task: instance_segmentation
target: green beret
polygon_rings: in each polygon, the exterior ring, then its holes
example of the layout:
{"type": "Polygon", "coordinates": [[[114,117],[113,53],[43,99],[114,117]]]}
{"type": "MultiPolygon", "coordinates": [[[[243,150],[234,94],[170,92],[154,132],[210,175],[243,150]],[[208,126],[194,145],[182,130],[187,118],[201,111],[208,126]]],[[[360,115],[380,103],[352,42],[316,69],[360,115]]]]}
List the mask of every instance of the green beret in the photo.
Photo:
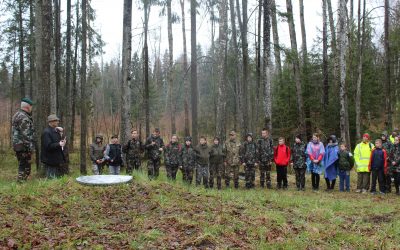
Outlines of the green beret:
{"type": "Polygon", "coordinates": [[[21,101],[22,102],[29,103],[27,104],[33,105],[33,101],[29,98],[25,97],[26,98],[22,98],[21,101]]]}

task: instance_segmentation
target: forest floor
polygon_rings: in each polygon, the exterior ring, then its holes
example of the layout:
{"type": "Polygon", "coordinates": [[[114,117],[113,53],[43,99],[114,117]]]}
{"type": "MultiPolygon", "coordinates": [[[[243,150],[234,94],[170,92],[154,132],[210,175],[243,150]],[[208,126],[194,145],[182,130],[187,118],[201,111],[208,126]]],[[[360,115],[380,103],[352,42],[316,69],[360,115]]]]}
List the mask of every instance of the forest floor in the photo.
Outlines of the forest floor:
{"type": "MultiPolygon", "coordinates": [[[[17,170],[15,157],[11,154],[1,154],[0,159],[0,249],[52,249],[56,248],[71,249],[258,249],[400,249],[400,198],[393,194],[383,195],[330,192],[321,191],[316,193],[310,190],[308,178],[306,192],[295,191],[293,175],[290,175],[290,190],[282,191],[261,189],[245,190],[243,180],[239,190],[230,188],[220,191],[185,185],[180,180],[173,182],[167,181],[163,172],[157,181],[149,181],[145,173],[136,172],[132,183],[118,186],[100,187],[83,186],[74,181],[78,173],[77,155],[72,155],[72,175],[58,180],[46,180],[33,177],[25,184],[16,184],[15,179],[17,170]]],[[[357,176],[353,172],[352,180],[353,184],[357,176]]]]}

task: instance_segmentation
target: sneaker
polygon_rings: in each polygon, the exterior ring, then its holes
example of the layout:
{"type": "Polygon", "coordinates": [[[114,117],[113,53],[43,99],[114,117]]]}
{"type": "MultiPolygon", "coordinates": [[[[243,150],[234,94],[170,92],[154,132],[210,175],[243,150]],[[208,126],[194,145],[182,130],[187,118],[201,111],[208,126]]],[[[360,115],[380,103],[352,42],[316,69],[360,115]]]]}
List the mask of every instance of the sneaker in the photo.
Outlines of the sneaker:
{"type": "Polygon", "coordinates": [[[368,192],[367,191],[366,189],[362,189],[362,193],[364,194],[368,192]]]}
{"type": "Polygon", "coordinates": [[[356,192],[357,193],[361,193],[361,189],[357,189],[356,192]]]}
{"type": "Polygon", "coordinates": [[[373,195],[376,195],[378,193],[375,191],[371,191],[372,196],[373,195]]]}

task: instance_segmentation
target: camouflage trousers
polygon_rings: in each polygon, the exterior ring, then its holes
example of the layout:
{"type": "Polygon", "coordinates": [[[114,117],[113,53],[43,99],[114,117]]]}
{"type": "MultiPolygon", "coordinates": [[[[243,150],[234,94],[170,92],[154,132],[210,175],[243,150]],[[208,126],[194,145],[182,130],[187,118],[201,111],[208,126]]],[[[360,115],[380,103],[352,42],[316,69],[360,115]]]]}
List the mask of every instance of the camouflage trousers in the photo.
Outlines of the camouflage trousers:
{"type": "Polygon", "coordinates": [[[188,184],[191,184],[193,180],[193,176],[194,168],[196,167],[190,166],[183,166],[181,170],[182,171],[183,181],[188,184]]]}
{"type": "Polygon", "coordinates": [[[103,163],[99,164],[95,163],[94,162],[92,167],[93,167],[92,171],[93,169],[93,173],[94,175],[98,175],[102,174],[103,170],[105,164],[103,163]]]}
{"type": "Polygon", "coordinates": [[[266,184],[268,188],[272,188],[271,181],[271,174],[270,176],[271,170],[271,165],[269,162],[265,163],[261,162],[259,167],[260,173],[260,183],[261,187],[264,187],[266,181],[266,184]]]}
{"type": "Polygon", "coordinates": [[[148,175],[149,179],[153,179],[158,177],[159,176],[160,160],[161,159],[149,159],[148,164],[148,175]]]}
{"type": "Polygon", "coordinates": [[[133,170],[139,170],[141,165],[141,161],[140,158],[128,158],[127,160],[127,164],[126,173],[130,175],[130,173],[131,175],[133,170]]]}
{"type": "Polygon", "coordinates": [[[227,165],[226,169],[225,178],[225,183],[227,187],[229,187],[231,178],[233,177],[234,185],[235,188],[238,188],[239,186],[239,165],[227,165]]]}
{"type": "Polygon", "coordinates": [[[254,185],[255,179],[255,165],[253,164],[246,164],[245,169],[245,174],[246,188],[254,188],[255,184],[254,185]]]}
{"type": "Polygon", "coordinates": [[[31,172],[31,165],[30,160],[31,162],[31,153],[27,152],[17,152],[16,154],[18,162],[18,175],[17,180],[20,181],[26,181],[31,172]]]}
{"type": "Polygon", "coordinates": [[[201,184],[202,181],[204,186],[206,188],[210,187],[209,186],[209,164],[203,165],[198,164],[196,170],[196,184],[197,186],[201,184]]]}
{"type": "Polygon", "coordinates": [[[305,188],[305,178],[306,168],[295,168],[296,183],[296,187],[299,189],[304,190],[305,188]]]}
{"type": "Polygon", "coordinates": [[[167,178],[171,180],[176,180],[176,177],[178,169],[178,165],[166,165],[167,178]]]}
{"type": "Polygon", "coordinates": [[[210,175],[209,184],[210,188],[213,188],[214,184],[214,179],[218,180],[217,181],[217,188],[221,190],[221,186],[222,178],[224,175],[224,163],[218,163],[216,164],[210,164],[210,175]]]}

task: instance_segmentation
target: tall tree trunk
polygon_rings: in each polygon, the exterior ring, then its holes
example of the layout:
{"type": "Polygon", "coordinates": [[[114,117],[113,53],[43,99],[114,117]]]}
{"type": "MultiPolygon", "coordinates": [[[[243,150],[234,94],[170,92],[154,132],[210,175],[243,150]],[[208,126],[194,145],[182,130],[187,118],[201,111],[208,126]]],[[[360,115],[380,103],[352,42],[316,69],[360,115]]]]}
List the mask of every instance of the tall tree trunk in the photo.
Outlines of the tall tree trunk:
{"type": "Polygon", "coordinates": [[[130,88],[131,74],[131,64],[132,56],[131,58],[132,44],[132,0],[124,0],[123,19],[123,32],[122,55],[122,68],[121,91],[121,119],[120,123],[121,129],[121,142],[126,143],[129,139],[130,132],[131,110],[131,92],[130,88]]]}
{"type": "Polygon", "coordinates": [[[35,76],[35,65],[34,61],[35,55],[35,42],[34,27],[35,23],[34,16],[34,5],[33,0],[29,0],[29,7],[30,11],[29,26],[30,30],[29,41],[29,58],[30,72],[29,93],[29,97],[33,98],[33,85],[36,81],[34,80],[35,76]]]}
{"type": "MultiPolygon", "coordinates": [[[[46,127],[47,117],[50,113],[50,75],[51,53],[51,47],[48,45],[51,44],[52,14],[52,4],[51,0],[36,0],[36,27],[35,31],[36,57],[36,72],[37,88],[35,88],[35,94],[37,105],[35,111],[36,131],[40,134],[42,130],[46,127]]],[[[39,163],[40,148],[37,147],[36,153],[37,165],[37,169],[40,176],[44,174],[39,163]]],[[[40,136],[37,136],[38,144],[40,146],[40,136]]]]}
{"type": "Polygon", "coordinates": [[[87,99],[86,92],[87,84],[86,80],[87,76],[87,67],[86,63],[87,53],[87,0],[82,0],[82,37],[81,60],[81,69],[80,73],[81,83],[81,123],[80,146],[80,170],[81,174],[87,174],[86,165],[86,156],[87,148],[86,150],[87,138],[87,99]]]}
{"type": "Polygon", "coordinates": [[[293,71],[295,81],[296,91],[297,106],[298,112],[298,117],[299,131],[304,134],[305,130],[305,123],[304,106],[302,92],[302,86],[300,74],[300,66],[297,48],[297,44],[295,27],[293,17],[292,3],[291,0],[286,0],[286,4],[288,17],[289,30],[290,34],[291,46],[291,55],[292,59],[293,71]]]}
{"type": "Polygon", "coordinates": [[[258,117],[259,117],[260,96],[262,92],[261,91],[261,79],[262,81],[261,74],[261,32],[262,12],[263,0],[259,0],[258,3],[258,16],[256,22],[255,40],[256,48],[256,92],[255,109],[253,109],[253,111],[255,110],[252,121],[253,126],[252,127],[252,131],[254,131],[258,125],[259,121],[258,117]]]}
{"type": "Polygon", "coordinates": [[[386,104],[385,102],[387,118],[386,121],[386,129],[391,131],[393,123],[392,119],[391,88],[391,83],[390,54],[389,33],[389,19],[390,9],[389,0],[385,0],[384,5],[385,12],[384,15],[384,37],[385,59],[385,64],[386,72],[385,70],[386,100],[386,104]]]}
{"type": "Polygon", "coordinates": [[[341,137],[343,141],[350,145],[349,131],[348,124],[347,100],[346,83],[346,62],[345,57],[346,59],[347,39],[347,26],[346,19],[347,21],[346,8],[346,0],[339,0],[338,21],[338,41],[339,51],[340,87],[339,97],[340,103],[340,127],[341,137]]]}
{"type": "Polygon", "coordinates": [[[184,132],[185,136],[189,136],[190,135],[189,120],[189,87],[190,89],[188,78],[188,67],[187,52],[186,37],[185,16],[185,0],[180,0],[181,9],[182,13],[182,25],[183,45],[183,55],[184,87],[185,94],[184,103],[184,127],[185,125],[184,132]]]}
{"type": "Polygon", "coordinates": [[[61,16],[60,0],[54,0],[54,42],[55,64],[55,82],[56,90],[55,88],[56,94],[56,112],[60,117],[62,122],[64,119],[64,110],[66,109],[65,105],[62,106],[64,107],[60,107],[60,101],[64,104],[65,104],[64,98],[61,98],[60,92],[61,88],[61,68],[60,70],[61,64],[61,20],[60,16],[61,16]]]}
{"type": "Polygon", "coordinates": [[[307,46],[306,33],[304,17],[304,5],[303,0],[300,0],[299,2],[300,20],[301,27],[302,45],[302,51],[303,63],[303,67],[306,67],[307,61],[307,46]]]}
{"type": "Polygon", "coordinates": [[[282,71],[281,58],[279,44],[279,37],[278,33],[277,22],[276,5],[275,0],[271,0],[271,17],[272,27],[274,46],[274,52],[275,62],[276,74],[278,75],[278,79],[282,80],[282,71]]]}
{"type": "Polygon", "coordinates": [[[196,14],[197,0],[190,0],[191,24],[191,97],[192,107],[191,105],[192,111],[192,130],[193,144],[196,145],[198,141],[198,97],[197,74],[197,48],[196,25],[196,14]]]}
{"type": "MultiPolygon", "coordinates": [[[[72,103],[71,100],[71,59],[72,55],[71,44],[71,0],[67,0],[67,18],[66,23],[67,21],[66,40],[66,52],[65,73],[65,100],[64,98],[65,102],[63,105],[65,106],[65,112],[66,122],[65,126],[69,129],[70,128],[71,120],[71,112],[70,108],[72,103]]],[[[69,131],[67,130],[66,132],[68,136],[68,138],[72,138],[70,136],[73,131],[69,131]]]]}
{"type": "Polygon", "coordinates": [[[235,67],[234,74],[234,78],[235,100],[235,112],[236,110],[235,117],[235,126],[233,127],[237,128],[237,125],[242,125],[243,123],[243,115],[241,111],[242,102],[241,85],[239,71],[240,73],[240,68],[238,52],[239,52],[238,44],[237,39],[236,20],[234,0],[229,0],[230,17],[231,25],[232,38],[231,38],[233,53],[233,67],[235,67]]]}
{"type": "Polygon", "coordinates": [[[77,92],[77,80],[78,60],[79,32],[79,0],[78,0],[76,6],[76,19],[75,36],[75,40],[74,57],[72,75],[72,86],[71,107],[71,121],[69,147],[70,150],[73,150],[74,145],[75,129],[76,108],[77,92]]]}
{"type": "Polygon", "coordinates": [[[263,10],[264,14],[263,23],[264,27],[263,34],[263,70],[264,92],[264,126],[272,132],[272,99],[271,88],[270,65],[270,50],[271,50],[270,46],[271,14],[271,0],[263,0],[263,10]]]}
{"type": "Polygon", "coordinates": [[[26,93],[25,88],[25,79],[24,52],[24,42],[23,17],[23,13],[22,0],[18,0],[18,31],[19,37],[18,41],[19,51],[19,65],[20,85],[20,96],[21,98],[25,97],[26,93]]]}
{"type": "Polygon", "coordinates": [[[173,44],[172,23],[172,17],[171,4],[172,0],[167,0],[167,8],[168,30],[168,35],[169,57],[168,75],[169,91],[169,104],[171,128],[171,134],[176,134],[175,114],[174,105],[173,84],[173,44]]]}
{"type": "Polygon", "coordinates": [[[220,137],[222,141],[225,139],[226,125],[226,90],[227,68],[227,31],[228,27],[227,22],[227,0],[221,0],[218,5],[219,13],[219,41],[218,62],[219,76],[217,98],[217,112],[216,135],[220,137]]]}
{"type": "Polygon", "coordinates": [[[147,42],[148,30],[148,20],[150,12],[150,3],[146,0],[144,0],[144,36],[145,34],[144,43],[143,53],[144,59],[144,98],[145,120],[145,124],[146,138],[151,135],[150,134],[150,117],[149,96],[149,63],[148,46],[147,42]]]}
{"type": "MultiPolygon", "coordinates": [[[[322,67],[323,75],[323,108],[325,112],[324,113],[326,114],[327,109],[329,102],[329,81],[328,60],[328,54],[327,35],[328,37],[327,30],[327,7],[326,0],[322,0],[323,20],[323,69],[322,67]]],[[[324,120],[327,121],[327,119],[324,120]]]]}
{"type": "Polygon", "coordinates": [[[356,98],[355,102],[356,120],[356,137],[357,139],[361,139],[361,91],[362,77],[363,63],[364,46],[365,26],[365,18],[366,6],[365,8],[366,1],[364,0],[363,5],[362,28],[361,25],[361,0],[359,0],[358,3],[358,29],[357,33],[358,41],[358,51],[359,55],[358,68],[358,76],[356,86],[356,98]]]}
{"type": "Polygon", "coordinates": [[[332,56],[334,61],[333,70],[333,81],[335,86],[337,86],[338,80],[338,73],[339,69],[338,62],[338,57],[336,37],[336,32],[333,15],[331,0],[326,0],[327,2],[329,22],[331,34],[331,44],[332,56]]]}
{"type": "Polygon", "coordinates": [[[247,35],[248,29],[248,19],[247,0],[242,0],[242,23],[241,27],[242,49],[243,71],[242,91],[243,99],[243,104],[242,108],[244,124],[243,123],[242,134],[243,134],[247,133],[249,129],[249,109],[248,98],[249,100],[248,93],[248,86],[249,82],[248,71],[249,73],[248,66],[249,62],[248,47],[247,35]]]}

